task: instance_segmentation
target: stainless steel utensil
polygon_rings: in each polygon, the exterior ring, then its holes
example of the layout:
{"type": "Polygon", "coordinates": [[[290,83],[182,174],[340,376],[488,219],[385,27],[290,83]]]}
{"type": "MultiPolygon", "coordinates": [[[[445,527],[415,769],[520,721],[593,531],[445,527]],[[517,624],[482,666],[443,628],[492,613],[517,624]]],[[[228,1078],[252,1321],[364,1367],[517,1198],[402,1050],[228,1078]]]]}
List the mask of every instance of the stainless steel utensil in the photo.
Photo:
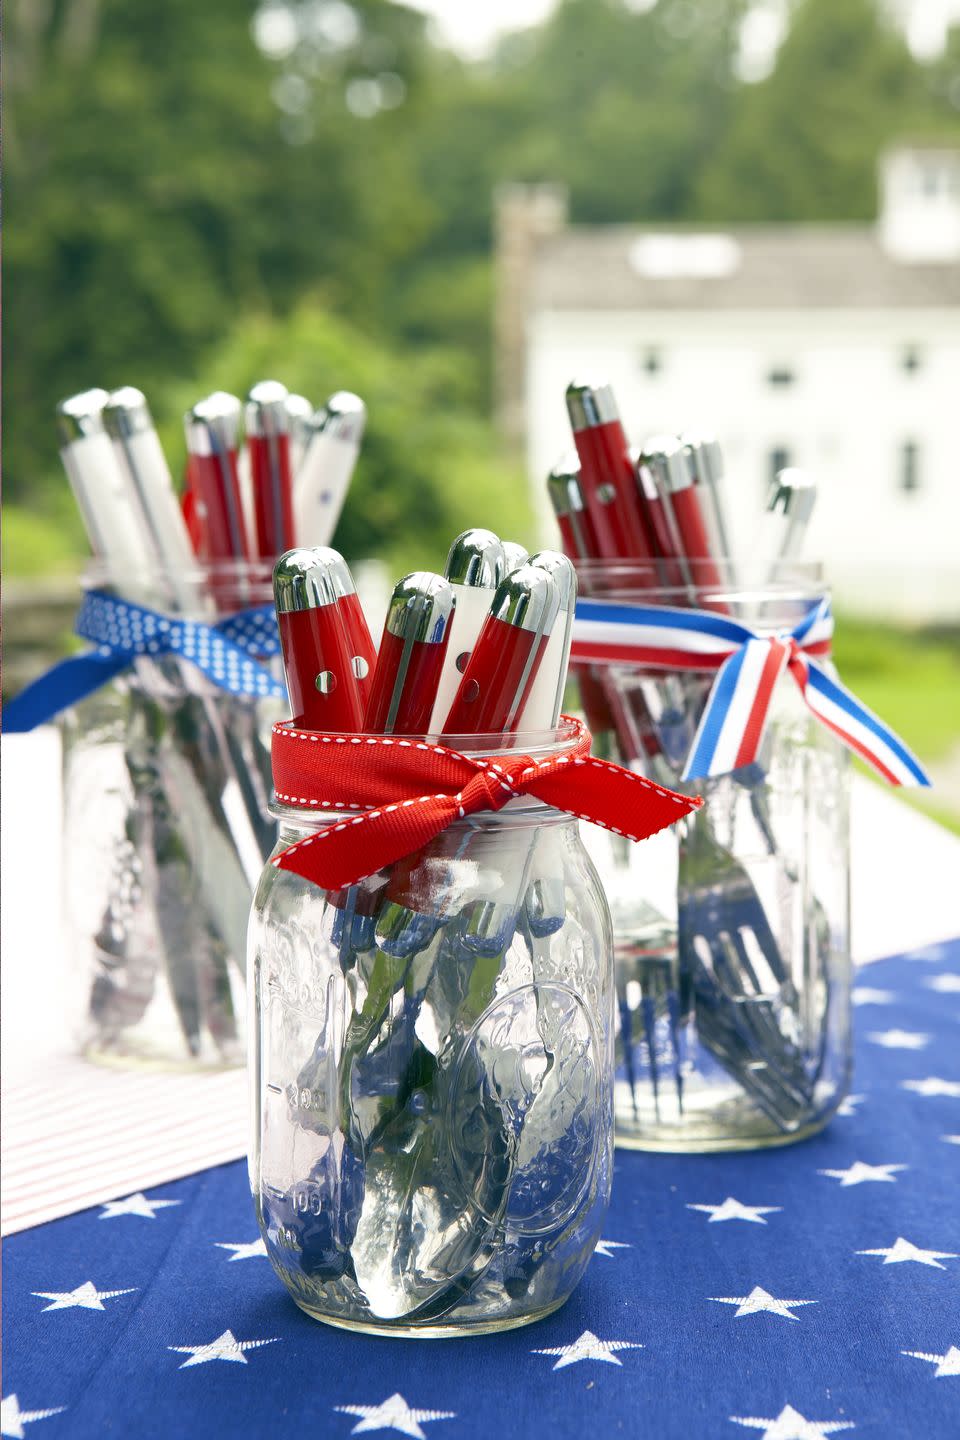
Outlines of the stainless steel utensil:
{"type": "Polygon", "coordinates": [[[683,822],[678,879],[678,949],[681,965],[691,980],[699,1035],[703,1043],[785,1133],[796,1128],[811,1101],[812,1091],[800,1048],[796,990],[787,972],[763,905],[744,866],[717,840],[706,808],[683,822]]]}

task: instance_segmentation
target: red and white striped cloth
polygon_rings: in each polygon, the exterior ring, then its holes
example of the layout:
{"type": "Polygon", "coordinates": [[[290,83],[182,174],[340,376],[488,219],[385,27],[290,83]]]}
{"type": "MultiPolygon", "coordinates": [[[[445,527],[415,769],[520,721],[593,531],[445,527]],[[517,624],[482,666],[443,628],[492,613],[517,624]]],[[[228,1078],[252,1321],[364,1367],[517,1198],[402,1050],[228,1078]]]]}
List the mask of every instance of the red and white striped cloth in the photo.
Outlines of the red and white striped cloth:
{"type": "Polygon", "coordinates": [[[245,1070],[187,1074],[108,1069],[74,1057],[57,1057],[2,1089],[3,1181],[0,1193],[0,1233],[5,1235],[186,1176],[202,1169],[237,1159],[246,1152],[248,1133],[248,1090],[245,1070]]]}

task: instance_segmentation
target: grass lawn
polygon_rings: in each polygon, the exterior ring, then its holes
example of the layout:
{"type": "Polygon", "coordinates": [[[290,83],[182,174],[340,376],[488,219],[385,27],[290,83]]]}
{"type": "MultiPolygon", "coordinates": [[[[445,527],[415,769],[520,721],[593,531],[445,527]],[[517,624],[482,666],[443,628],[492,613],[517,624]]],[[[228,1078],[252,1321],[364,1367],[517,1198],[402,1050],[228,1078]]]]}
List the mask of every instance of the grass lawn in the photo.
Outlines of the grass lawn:
{"type": "Polygon", "coordinates": [[[943,628],[910,631],[862,619],[838,616],[833,655],[844,683],[870,708],[882,717],[934,772],[934,788],[930,791],[904,790],[902,796],[960,835],[960,761],[952,759],[960,748],[960,630],[943,628]],[[945,781],[938,790],[935,777],[942,763],[945,781]]]}
{"type": "Polygon", "coordinates": [[[3,507],[2,565],[4,574],[10,578],[35,578],[78,575],[88,553],[82,525],[70,493],[65,486],[44,496],[43,508],[35,508],[7,501],[3,507]]]}

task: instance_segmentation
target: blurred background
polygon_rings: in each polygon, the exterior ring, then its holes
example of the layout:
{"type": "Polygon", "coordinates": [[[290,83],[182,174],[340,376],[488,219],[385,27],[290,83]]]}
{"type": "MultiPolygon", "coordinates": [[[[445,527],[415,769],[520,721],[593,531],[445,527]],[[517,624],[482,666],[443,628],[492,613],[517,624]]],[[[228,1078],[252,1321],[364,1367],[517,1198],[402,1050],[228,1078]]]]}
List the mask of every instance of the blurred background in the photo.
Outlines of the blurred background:
{"type": "Polygon", "coordinates": [[[724,447],[737,527],[747,535],[772,471],[792,463],[814,471],[822,490],[809,551],[825,557],[841,614],[836,654],[845,680],[916,748],[938,784],[925,806],[960,830],[960,452],[953,422],[960,386],[960,0],[357,0],[165,0],[161,6],[106,0],[9,0],[6,8],[7,334],[4,453],[5,694],[67,649],[85,541],[57,459],[53,414],[58,398],[88,386],[134,384],[147,391],[175,474],[183,461],[182,411],[203,393],[274,377],[318,403],[340,387],[359,392],[370,410],[367,438],[335,543],[353,561],[378,557],[394,572],[440,565],[453,534],[481,522],[522,540],[555,539],[543,502],[543,474],[567,439],[563,389],[574,370],[593,369],[612,379],[633,438],[677,427],[714,429],[724,447]]]}

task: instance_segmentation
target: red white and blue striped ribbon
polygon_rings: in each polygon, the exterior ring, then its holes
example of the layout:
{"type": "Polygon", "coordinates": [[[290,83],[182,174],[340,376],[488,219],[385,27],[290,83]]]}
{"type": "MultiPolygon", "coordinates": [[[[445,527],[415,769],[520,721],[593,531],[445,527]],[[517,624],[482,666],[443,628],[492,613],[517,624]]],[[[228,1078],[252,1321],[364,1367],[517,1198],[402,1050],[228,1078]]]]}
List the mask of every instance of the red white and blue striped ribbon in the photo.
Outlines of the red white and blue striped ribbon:
{"type": "Polygon", "coordinates": [[[813,714],[892,785],[929,785],[929,780],[918,761],[893,731],[842,685],[828,661],[834,620],[826,598],[813,605],[793,631],[762,635],[725,615],[704,611],[584,599],[577,602],[570,659],[589,664],[717,672],[682,775],[684,781],[721,775],[753,762],[759,750],[775,685],[788,670],[813,714]]]}

